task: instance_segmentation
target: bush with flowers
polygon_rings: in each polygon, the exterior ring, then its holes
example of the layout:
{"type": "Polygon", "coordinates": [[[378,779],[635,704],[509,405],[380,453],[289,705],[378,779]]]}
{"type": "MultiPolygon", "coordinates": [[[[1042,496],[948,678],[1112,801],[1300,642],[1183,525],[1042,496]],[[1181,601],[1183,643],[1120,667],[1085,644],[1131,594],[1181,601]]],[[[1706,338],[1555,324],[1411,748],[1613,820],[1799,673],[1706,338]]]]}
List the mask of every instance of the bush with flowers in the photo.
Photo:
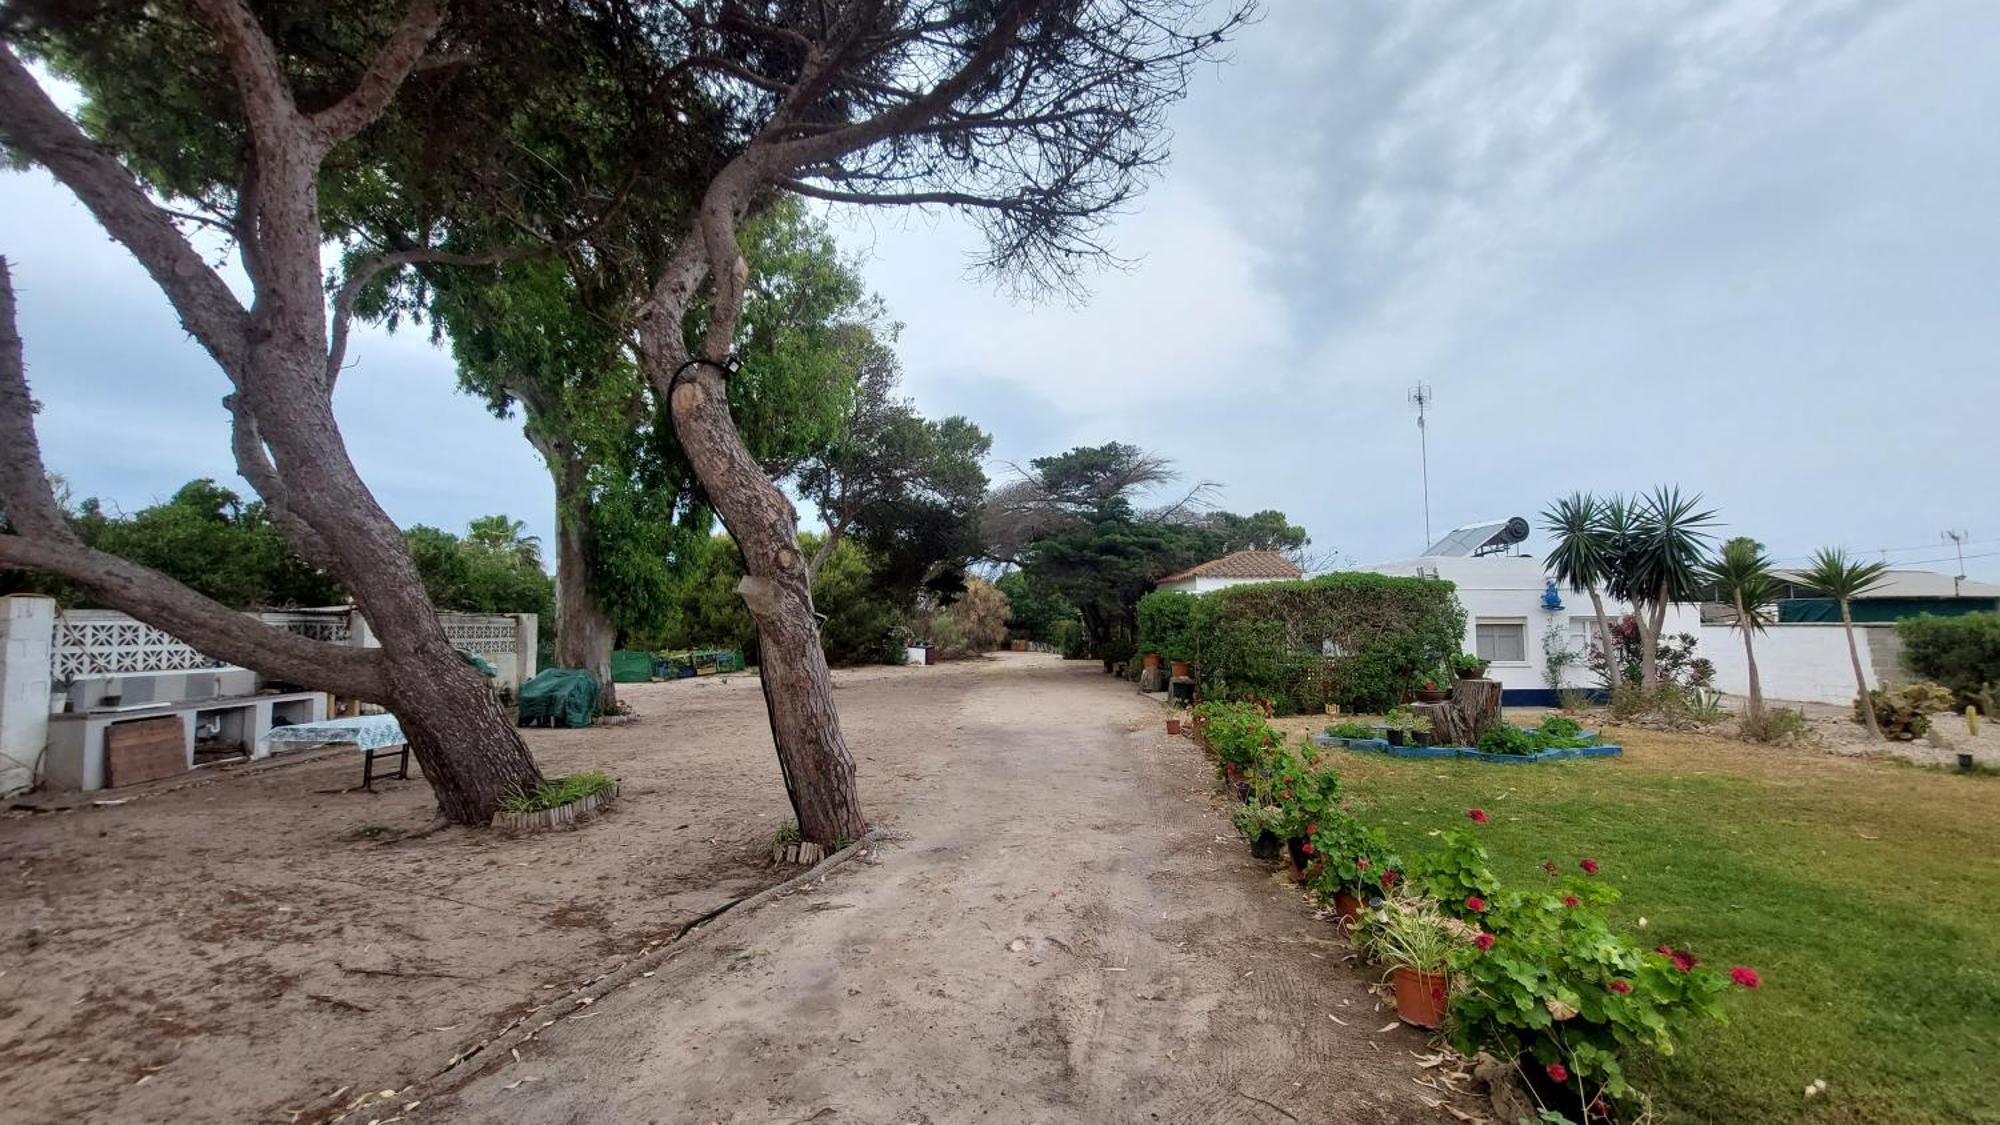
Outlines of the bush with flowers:
{"type": "Polygon", "coordinates": [[[1546,861],[1549,886],[1525,891],[1503,887],[1477,830],[1491,819],[1481,808],[1466,810],[1467,826],[1439,833],[1437,846],[1405,859],[1393,853],[1387,835],[1343,804],[1336,776],[1282,743],[1262,763],[1269,786],[1239,825],[1246,833],[1304,834],[1311,844],[1310,886],[1325,902],[1342,890],[1379,903],[1393,892],[1455,922],[1461,936],[1447,960],[1451,985],[1449,1032],[1455,1047],[1466,1055],[1484,1050],[1516,1063],[1539,1101],[1550,1112],[1585,1122],[1611,1119],[1612,1107],[1638,1098],[1626,1075],[1631,1058],[1646,1053],[1671,1054],[1693,1023],[1725,1018],[1720,999],[1732,982],[1748,989],[1762,985],[1756,970],[1740,966],[1726,975],[1702,964],[1692,951],[1664,944],[1647,949],[1633,936],[1614,929],[1601,911],[1618,900],[1617,889],[1596,879],[1601,864],[1581,856],[1572,875],[1546,861]]]}
{"type": "Polygon", "coordinates": [[[1226,774],[1232,766],[1240,773],[1249,773],[1283,744],[1283,735],[1268,724],[1262,709],[1252,703],[1209,701],[1197,705],[1194,714],[1204,742],[1217,759],[1219,771],[1226,774]]]}

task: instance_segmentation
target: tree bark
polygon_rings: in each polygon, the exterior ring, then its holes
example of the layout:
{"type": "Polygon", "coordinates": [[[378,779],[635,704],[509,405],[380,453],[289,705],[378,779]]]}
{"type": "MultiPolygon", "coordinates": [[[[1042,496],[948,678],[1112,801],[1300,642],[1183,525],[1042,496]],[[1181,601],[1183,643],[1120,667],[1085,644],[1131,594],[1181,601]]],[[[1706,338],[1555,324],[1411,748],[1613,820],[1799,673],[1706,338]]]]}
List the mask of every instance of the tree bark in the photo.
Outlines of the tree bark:
{"type": "MultiPolygon", "coordinates": [[[[124,567],[66,541],[66,528],[30,528],[38,542],[9,543],[0,560],[70,569],[108,603],[228,658],[278,656],[261,667],[298,681],[394,708],[446,817],[459,823],[486,824],[505,793],[541,782],[533,759],[480,676],[453,651],[398,529],[365,486],[349,458],[334,417],[328,373],[329,337],[320,256],[325,234],[319,211],[318,171],[327,151],[377,118],[438,27],[442,12],[435,0],[416,0],[349,95],[317,114],[300,113],[274,49],[252,13],[238,0],[196,0],[235,77],[250,137],[239,236],[256,300],[247,310],[125,168],[58,109],[12,53],[0,48],[0,136],[49,169],[142,264],[236,388],[229,405],[248,472],[283,490],[281,530],[297,550],[330,569],[347,587],[382,645],[361,674],[353,660],[329,659],[325,668],[291,659],[292,644],[245,631],[239,614],[209,625],[212,604],[145,568],[124,567]]],[[[11,487],[10,506],[23,502],[24,487],[11,487]]]]}
{"type": "Polygon", "coordinates": [[[611,675],[611,660],[616,642],[616,630],[593,588],[596,558],[590,526],[590,501],[585,484],[586,467],[573,458],[559,460],[545,449],[557,494],[557,632],[556,655],[558,667],[588,669],[598,682],[598,712],[612,714],[617,707],[616,688],[611,675]]]}
{"type": "Polygon", "coordinates": [[[1853,670],[1857,684],[1857,699],[1867,727],[1873,736],[1880,740],[1884,737],[1874,711],[1862,666],[1859,659],[1849,601],[1844,598],[1839,601],[1842,621],[1853,670]]]}
{"type": "Polygon", "coordinates": [[[825,846],[858,839],[868,829],[859,804],[853,762],[842,735],[810,591],[810,579],[798,546],[796,512],[744,446],[731,418],[721,372],[705,362],[694,377],[683,379],[670,395],[671,413],[680,440],[743,557],[745,573],[737,588],[758,626],[761,681],[780,764],[803,838],[825,846]]]}
{"type": "Polygon", "coordinates": [[[1669,592],[1667,585],[1663,582],[1650,606],[1636,606],[1640,630],[1642,677],[1642,686],[1649,696],[1661,688],[1658,664],[1658,647],[1660,633],[1663,627],[1669,592]]]}
{"type": "Polygon", "coordinates": [[[1607,693],[1616,687],[1621,677],[1613,635],[1600,593],[1593,586],[1589,591],[1594,610],[1599,642],[1602,647],[1605,669],[1605,686],[1607,693]]]}
{"type": "Polygon", "coordinates": [[[1748,714],[1752,723],[1761,721],[1763,709],[1760,680],[1754,654],[1752,623],[1739,590],[1734,596],[1734,605],[1737,615],[1737,625],[1742,633],[1746,654],[1746,664],[1748,676],[1748,714]]]}

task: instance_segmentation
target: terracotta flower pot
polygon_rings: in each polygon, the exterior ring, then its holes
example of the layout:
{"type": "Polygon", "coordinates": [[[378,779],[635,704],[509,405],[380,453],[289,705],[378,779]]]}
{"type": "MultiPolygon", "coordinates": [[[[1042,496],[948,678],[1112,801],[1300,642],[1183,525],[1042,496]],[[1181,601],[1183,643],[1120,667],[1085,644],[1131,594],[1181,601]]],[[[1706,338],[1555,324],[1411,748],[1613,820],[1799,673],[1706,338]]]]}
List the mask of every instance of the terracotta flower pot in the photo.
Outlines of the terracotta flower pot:
{"type": "Polygon", "coordinates": [[[1143,657],[1143,667],[1147,670],[1156,670],[1160,664],[1160,655],[1157,653],[1146,653],[1143,657]]]}
{"type": "Polygon", "coordinates": [[[1450,699],[1450,691],[1438,689],[1419,689],[1414,692],[1417,701],[1427,703],[1436,703],[1445,702],[1450,699]]]}
{"type": "Polygon", "coordinates": [[[1334,905],[1338,919],[1343,924],[1351,925],[1357,920],[1362,904],[1358,896],[1350,890],[1342,889],[1337,891],[1334,897],[1334,905]]]}
{"type": "Polygon", "coordinates": [[[1423,1028],[1435,1028],[1442,1025],[1448,1006],[1446,978],[1441,974],[1423,973],[1403,966],[1393,970],[1393,981],[1399,1017],[1406,1022],[1423,1028]]]}
{"type": "Polygon", "coordinates": [[[1190,677],[1190,664],[1186,661],[1176,660],[1171,662],[1171,676],[1176,679],[1185,679],[1190,677]]]}
{"type": "Polygon", "coordinates": [[[1166,733],[1171,736],[1177,736],[1181,734],[1182,728],[1182,720],[1178,718],[1169,718],[1165,720],[1166,733]]]}

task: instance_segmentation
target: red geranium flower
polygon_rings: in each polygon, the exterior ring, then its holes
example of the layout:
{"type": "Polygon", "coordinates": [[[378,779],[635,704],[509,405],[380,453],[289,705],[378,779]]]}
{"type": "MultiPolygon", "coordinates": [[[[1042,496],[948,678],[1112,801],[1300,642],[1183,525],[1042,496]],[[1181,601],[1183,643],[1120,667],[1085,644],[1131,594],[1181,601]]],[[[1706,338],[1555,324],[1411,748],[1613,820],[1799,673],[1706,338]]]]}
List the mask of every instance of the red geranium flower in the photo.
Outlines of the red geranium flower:
{"type": "Polygon", "coordinates": [[[1475,946],[1482,952],[1490,950],[1494,946],[1496,938],[1491,933],[1481,932],[1475,937],[1474,942],[1475,946]]]}
{"type": "Polygon", "coordinates": [[[1469,896],[1465,901],[1466,908],[1474,912],[1483,912],[1486,908],[1485,900],[1478,895],[1469,896]]]}
{"type": "Polygon", "coordinates": [[[1399,873],[1392,869],[1383,871],[1380,877],[1381,886],[1386,889],[1392,886],[1399,877],[1399,873]]]}
{"type": "Polygon", "coordinates": [[[1761,987],[1761,978],[1756,970],[1748,967],[1739,966],[1732,968],[1731,973],[1732,980],[1737,984],[1745,988],[1754,989],[1761,987]]]}
{"type": "Polygon", "coordinates": [[[1475,808],[1467,810],[1466,816],[1475,823],[1482,824],[1489,823],[1489,817],[1482,809],[1475,808]]]}
{"type": "Polygon", "coordinates": [[[1565,896],[1563,900],[1565,907],[1571,908],[1575,908],[1580,905],[1580,900],[1575,896],[1565,896]]]}
{"type": "Polygon", "coordinates": [[[1309,842],[1301,845],[1301,850],[1303,854],[1311,855],[1315,853],[1315,847],[1309,842]]]}
{"type": "Polygon", "coordinates": [[[1559,1063],[1552,1063],[1547,1065],[1545,1069],[1550,1079],[1559,1083],[1567,1082],[1569,1076],[1565,1067],[1559,1063]]]}
{"type": "Polygon", "coordinates": [[[1309,836],[1317,834],[1317,825],[1308,825],[1307,832],[1309,836]]]}
{"type": "Polygon", "coordinates": [[[1599,871],[1599,866],[1595,860],[1590,858],[1585,858],[1581,860],[1580,867],[1586,874],[1595,874],[1599,871]]]}
{"type": "Polygon", "coordinates": [[[1281,792],[1282,799],[1289,800],[1293,799],[1293,792],[1288,789],[1281,792]]]}
{"type": "Polygon", "coordinates": [[[1614,979],[1607,984],[1611,991],[1621,994],[1625,994],[1631,992],[1631,987],[1630,983],[1621,979],[1614,979]]]}
{"type": "Polygon", "coordinates": [[[1690,951],[1673,949],[1671,946],[1663,944],[1657,948],[1657,952],[1669,958],[1675,968],[1682,972],[1689,972],[1700,963],[1690,951]]]}
{"type": "Polygon", "coordinates": [[[1542,866],[1547,876],[1553,879],[1559,877],[1559,868],[1551,861],[1545,861],[1542,866]]]}
{"type": "Polygon", "coordinates": [[[1370,866],[1371,862],[1367,857],[1358,857],[1355,861],[1356,870],[1365,870],[1370,866]]]}

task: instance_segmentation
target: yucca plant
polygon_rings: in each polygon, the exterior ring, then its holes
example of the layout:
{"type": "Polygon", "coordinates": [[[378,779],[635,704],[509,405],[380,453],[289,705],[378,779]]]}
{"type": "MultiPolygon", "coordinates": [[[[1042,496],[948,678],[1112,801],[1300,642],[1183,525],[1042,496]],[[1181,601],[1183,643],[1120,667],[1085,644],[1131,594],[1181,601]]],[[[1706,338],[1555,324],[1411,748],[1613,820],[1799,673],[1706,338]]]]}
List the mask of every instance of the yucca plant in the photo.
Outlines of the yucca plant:
{"type": "Polygon", "coordinates": [[[1852,600],[1877,588],[1886,580],[1888,569],[1887,563],[1862,561],[1849,556],[1845,548],[1821,548],[1812,558],[1810,566],[1796,575],[1799,583],[1820,596],[1837,600],[1857,685],[1857,699],[1862,701],[1861,711],[1867,727],[1875,737],[1882,738],[1883,734],[1872,706],[1867,705],[1869,693],[1854,634],[1851,607],[1852,600]]]}
{"type": "Polygon", "coordinates": [[[1693,600],[1703,574],[1707,542],[1712,538],[1707,529],[1715,523],[1715,512],[1699,508],[1702,495],[1683,496],[1677,486],[1659,486],[1631,507],[1632,514],[1626,535],[1629,546],[1622,553],[1630,599],[1640,611],[1642,683],[1648,694],[1660,689],[1658,646],[1668,607],[1675,602],[1693,600]]]}
{"type": "Polygon", "coordinates": [[[1606,502],[1585,491],[1562,498],[1541,514],[1545,528],[1554,539],[1544,564],[1550,573],[1575,593],[1588,593],[1594,612],[1598,641],[1604,655],[1608,690],[1616,676],[1615,649],[1602,591],[1609,586],[1617,544],[1608,517],[1606,502]]]}
{"type": "Polygon", "coordinates": [[[1745,649],[1748,678],[1747,721],[1754,726],[1763,723],[1763,705],[1760,680],[1754,652],[1753,635],[1762,631],[1772,622],[1778,587],[1770,559],[1763,553],[1762,545],[1747,537],[1736,537],[1725,543],[1719,555],[1706,566],[1705,577],[1715,586],[1718,597],[1732,605],[1735,613],[1735,626],[1741,633],[1745,649]]]}

